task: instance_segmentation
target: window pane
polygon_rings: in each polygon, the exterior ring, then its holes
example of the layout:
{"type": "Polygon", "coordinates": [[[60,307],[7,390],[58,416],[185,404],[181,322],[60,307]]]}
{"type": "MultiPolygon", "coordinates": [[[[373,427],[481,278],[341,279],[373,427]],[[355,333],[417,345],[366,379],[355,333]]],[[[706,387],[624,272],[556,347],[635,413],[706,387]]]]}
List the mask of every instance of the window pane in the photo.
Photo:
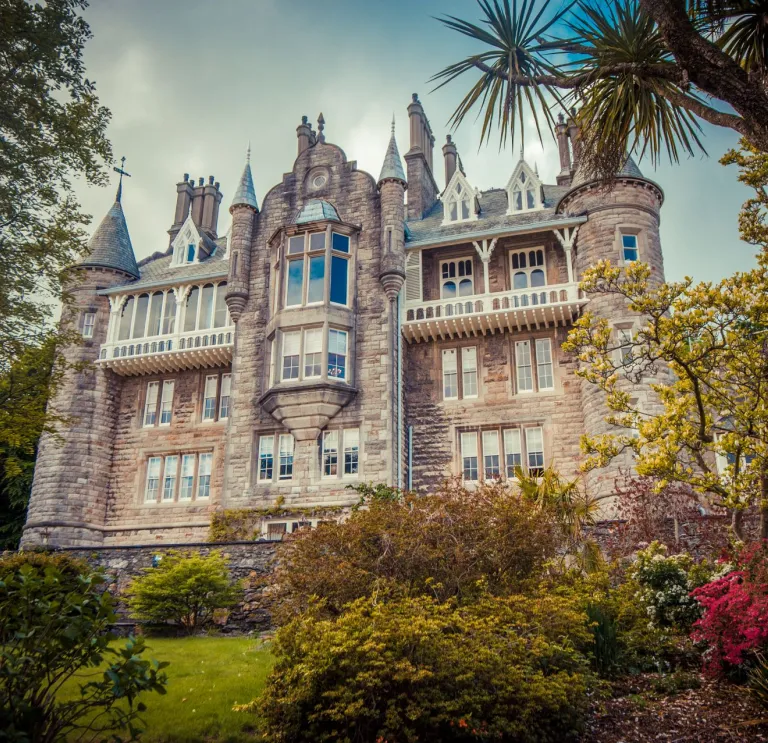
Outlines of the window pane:
{"type": "Polygon", "coordinates": [[[289,261],[288,266],[288,275],[286,301],[286,306],[294,306],[302,304],[303,277],[304,269],[304,258],[289,261]]]}
{"type": "Polygon", "coordinates": [[[458,393],[457,355],[456,349],[447,349],[442,351],[443,379],[443,393],[444,399],[458,399],[458,393]]]}
{"type": "Polygon", "coordinates": [[[289,248],[288,250],[289,254],[294,254],[303,253],[304,249],[304,243],[305,239],[303,234],[299,236],[294,236],[289,239],[289,248]]]}
{"type": "Polygon", "coordinates": [[[181,480],[181,484],[179,496],[180,500],[187,500],[192,498],[194,479],[196,455],[192,454],[187,454],[182,457],[181,480]]]}
{"type": "Polygon", "coordinates": [[[227,311],[227,306],[225,300],[227,282],[220,282],[216,288],[216,295],[213,327],[218,328],[227,326],[228,322],[227,311]]]}
{"type": "Polygon", "coordinates": [[[470,204],[469,200],[465,199],[461,201],[461,209],[462,219],[469,219],[470,215],[470,204]]]}
{"type": "Polygon", "coordinates": [[[273,435],[261,436],[259,444],[259,472],[258,477],[259,481],[270,481],[273,477],[273,461],[274,439],[273,435]]]}
{"type": "Polygon", "coordinates": [[[476,397],[478,393],[477,380],[477,356],[475,347],[466,347],[462,349],[462,366],[463,388],[463,397],[466,398],[476,397]]]}
{"type": "Polygon", "coordinates": [[[449,218],[448,216],[449,221],[456,221],[458,217],[457,204],[455,200],[451,200],[449,204],[449,218]]]}
{"type": "Polygon", "coordinates": [[[161,410],[160,425],[166,425],[170,424],[172,417],[172,412],[174,388],[174,380],[167,380],[163,382],[163,387],[161,401],[161,410]]]}
{"type": "Polygon", "coordinates": [[[145,492],[145,501],[156,501],[158,496],[161,461],[161,457],[152,457],[148,459],[147,474],[147,478],[145,492]]]}
{"type": "Polygon", "coordinates": [[[532,380],[532,371],[530,345],[529,341],[524,341],[515,343],[518,392],[532,391],[533,387],[532,380]]]}
{"type": "Polygon", "coordinates": [[[83,325],[83,329],[82,333],[83,337],[88,338],[94,337],[93,336],[95,321],[95,313],[86,313],[84,316],[83,325]]]}
{"type": "Polygon", "coordinates": [[[304,331],[304,378],[320,377],[322,373],[322,328],[315,328],[304,331]]]}
{"type": "Polygon", "coordinates": [[[292,480],[294,447],[294,439],[292,435],[288,434],[281,434],[279,438],[279,480],[292,480]]]}
{"type": "Polygon", "coordinates": [[[538,382],[539,390],[553,389],[554,385],[553,374],[553,368],[551,348],[551,339],[536,339],[536,356],[538,376],[538,382]]]}
{"type": "Polygon", "coordinates": [[[339,252],[349,253],[350,247],[350,237],[336,233],[332,233],[332,249],[339,252]]]}
{"type": "Polygon", "coordinates": [[[208,329],[212,327],[213,313],[214,288],[213,284],[208,284],[203,287],[201,299],[200,319],[198,327],[201,329],[208,329]]]}
{"type": "Polygon", "coordinates": [[[466,481],[478,481],[477,434],[478,433],[471,432],[461,433],[461,445],[462,467],[463,479],[466,481]]]}
{"type": "Polygon", "coordinates": [[[321,232],[317,233],[310,234],[309,247],[310,251],[323,250],[325,249],[325,239],[326,235],[325,232],[321,232]]]}
{"type": "Polygon", "coordinates": [[[343,432],[344,442],[344,475],[354,475],[358,474],[359,458],[359,429],[348,429],[343,432]]]}
{"type": "Polygon", "coordinates": [[[324,282],[325,260],[325,254],[317,256],[314,256],[309,259],[309,281],[307,303],[320,302],[324,301],[324,282]]]}
{"type": "Polygon", "coordinates": [[[194,262],[195,256],[195,245],[191,243],[187,247],[186,262],[190,263],[194,262]]]}
{"type": "Polygon", "coordinates": [[[204,399],[202,420],[215,420],[217,389],[218,379],[217,375],[206,376],[204,392],[204,399]]]}
{"type": "Polygon", "coordinates": [[[498,479],[500,476],[500,464],[498,431],[484,431],[482,435],[484,467],[484,478],[487,480],[498,479]]]}
{"type": "Polygon", "coordinates": [[[504,439],[504,446],[506,470],[506,474],[508,478],[515,478],[515,467],[522,467],[522,454],[520,429],[508,429],[503,431],[504,439]]]}
{"type": "Polygon", "coordinates": [[[327,431],[323,433],[322,443],[323,475],[325,477],[337,476],[338,472],[338,431],[327,431]]]}
{"type": "Polygon", "coordinates": [[[347,332],[331,329],[329,331],[328,356],[328,376],[334,378],[345,380],[346,377],[347,332]]]}
{"type": "Polygon", "coordinates": [[[199,293],[199,288],[195,286],[191,289],[186,302],[184,325],[184,332],[194,331],[196,328],[199,293]]]}
{"type": "Polygon", "coordinates": [[[293,379],[298,379],[299,375],[299,358],[300,336],[300,332],[291,332],[283,334],[282,380],[293,379]]]}
{"type": "Polygon", "coordinates": [[[527,460],[529,473],[535,475],[539,475],[543,473],[544,460],[543,433],[541,427],[531,428],[526,429],[526,438],[527,460]]]}
{"type": "Polygon", "coordinates": [[[162,499],[165,501],[172,501],[175,496],[178,462],[178,456],[165,456],[163,492],[162,499]]]}
{"type": "Polygon", "coordinates": [[[197,498],[207,498],[210,494],[210,483],[212,463],[212,453],[204,453],[200,455],[199,462],[197,498]]]}
{"type": "Polygon", "coordinates": [[[514,274],[513,281],[513,289],[517,290],[524,289],[528,288],[528,278],[526,273],[521,271],[514,274]]]}
{"type": "Polygon", "coordinates": [[[157,406],[157,402],[159,387],[159,382],[149,382],[147,388],[144,415],[144,426],[152,426],[156,424],[157,406]]]}
{"type": "Polygon", "coordinates": [[[523,209],[522,191],[516,189],[513,194],[513,198],[514,210],[519,211],[523,209]]]}
{"type": "Polygon", "coordinates": [[[154,292],[151,297],[149,319],[147,330],[147,336],[155,336],[160,334],[161,315],[163,300],[163,292],[154,292]]]}
{"type": "Polygon", "coordinates": [[[347,286],[348,284],[348,260],[337,256],[332,256],[331,263],[331,272],[330,301],[337,304],[346,305],[348,292],[347,286]]]}
{"type": "Polygon", "coordinates": [[[473,294],[473,285],[471,279],[465,278],[460,281],[459,286],[459,296],[467,296],[473,294]]]}
{"type": "Polygon", "coordinates": [[[546,285],[545,272],[541,269],[536,269],[531,272],[531,287],[540,287],[546,285]]]}
{"type": "Polygon", "coordinates": [[[176,294],[173,290],[166,292],[165,305],[162,334],[171,334],[175,332],[176,300],[176,294]]]}
{"type": "Polygon", "coordinates": [[[535,192],[531,189],[527,189],[526,193],[527,197],[527,209],[535,209],[535,192]]]}
{"type": "Polygon", "coordinates": [[[223,374],[221,380],[221,391],[220,398],[219,419],[226,419],[229,417],[230,409],[231,376],[232,374],[223,374]]]}
{"type": "Polygon", "coordinates": [[[638,260],[638,250],[637,235],[622,235],[622,242],[623,256],[624,260],[629,262],[638,260]]]}
{"type": "Polygon", "coordinates": [[[443,298],[450,299],[455,298],[457,294],[456,285],[455,281],[446,281],[443,285],[442,289],[443,291],[443,298]]]}
{"type": "Polygon", "coordinates": [[[135,318],[133,325],[133,329],[132,338],[139,338],[144,337],[149,303],[149,294],[143,294],[139,296],[137,303],[135,318]]]}

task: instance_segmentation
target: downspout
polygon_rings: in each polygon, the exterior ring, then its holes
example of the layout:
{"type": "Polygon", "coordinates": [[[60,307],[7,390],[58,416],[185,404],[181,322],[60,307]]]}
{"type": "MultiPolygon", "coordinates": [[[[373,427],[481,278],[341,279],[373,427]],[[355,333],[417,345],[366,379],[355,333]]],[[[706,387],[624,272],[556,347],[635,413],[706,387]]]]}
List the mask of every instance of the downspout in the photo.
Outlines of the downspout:
{"type": "Polygon", "coordinates": [[[402,372],[402,343],[401,320],[401,303],[403,296],[403,290],[398,295],[396,313],[396,325],[397,339],[396,343],[397,353],[397,380],[396,384],[397,396],[397,420],[396,425],[397,445],[396,449],[397,455],[397,485],[401,490],[403,486],[403,475],[402,471],[403,449],[402,423],[403,405],[402,372]]]}
{"type": "Polygon", "coordinates": [[[411,424],[408,428],[408,491],[411,492],[412,490],[412,467],[413,445],[413,427],[411,424]]]}

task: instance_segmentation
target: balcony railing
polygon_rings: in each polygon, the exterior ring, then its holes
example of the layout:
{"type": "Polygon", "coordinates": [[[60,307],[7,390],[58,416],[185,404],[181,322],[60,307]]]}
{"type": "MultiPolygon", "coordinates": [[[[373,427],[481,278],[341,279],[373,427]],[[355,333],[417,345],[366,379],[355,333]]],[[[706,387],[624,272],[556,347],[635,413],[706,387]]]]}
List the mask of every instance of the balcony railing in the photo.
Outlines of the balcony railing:
{"type": "Polygon", "coordinates": [[[582,296],[577,283],[572,283],[500,292],[427,302],[406,303],[402,332],[408,342],[478,335],[505,330],[511,331],[570,324],[578,317],[581,308],[588,300],[582,296]]]}
{"type": "Polygon", "coordinates": [[[103,344],[100,350],[98,363],[113,370],[119,375],[135,375],[219,366],[231,362],[234,343],[235,326],[206,330],[200,330],[141,339],[126,340],[103,344]]]}

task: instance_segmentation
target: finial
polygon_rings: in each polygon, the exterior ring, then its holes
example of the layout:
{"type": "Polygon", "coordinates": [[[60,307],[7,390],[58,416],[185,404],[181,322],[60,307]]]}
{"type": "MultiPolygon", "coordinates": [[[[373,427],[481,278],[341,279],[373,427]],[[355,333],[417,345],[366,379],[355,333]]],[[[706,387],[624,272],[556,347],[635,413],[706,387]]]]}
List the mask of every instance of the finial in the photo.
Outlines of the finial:
{"type": "Polygon", "coordinates": [[[520,151],[520,160],[524,160],[524,148],[525,147],[521,146],[520,151]]]}
{"type": "Polygon", "coordinates": [[[558,122],[561,124],[565,123],[565,119],[564,115],[561,110],[561,112],[558,115],[558,122]]]}
{"type": "Polygon", "coordinates": [[[391,133],[393,137],[395,134],[395,115],[393,111],[393,113],[391,127],[391,133]]]}
{"type": "Polygon", "coordinates": [[[120,174],[119,183],[116,196],[116,202],[119,203],[121,202],[122,188],[122,182],[123,176],[131,177],[131,174],[124,170],[124,166],[126,159],[125,155],[121,159],[121,167],[113,167],[114,171],[120,174]]]}
{"type": "Polygon", "coordinates": [[[318,118],[318,129],[317,142],[325,142],[324,128],[325,122],[322,112],[321,112],[318,118]]]}
{"type": "Polygon", "coordinates": [[[251,152],[251,143],[249,139],[248,143],[246,157],[247,164],[250,164],[251,152]]]}
{"type": "Polygon", "coordinates": [[[534,172],[537,178],[539,177],[537,162],[535,162],[534,165],[534,172]]]}

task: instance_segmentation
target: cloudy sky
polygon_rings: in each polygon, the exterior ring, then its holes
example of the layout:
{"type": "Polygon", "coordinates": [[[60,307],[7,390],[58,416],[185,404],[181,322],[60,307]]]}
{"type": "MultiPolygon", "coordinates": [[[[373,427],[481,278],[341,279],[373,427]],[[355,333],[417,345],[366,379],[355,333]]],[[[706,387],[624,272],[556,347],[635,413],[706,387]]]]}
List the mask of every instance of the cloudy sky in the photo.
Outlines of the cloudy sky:
{"type": "MultiPolygon", "coordinates": [[[[440,145],[444,142],[448,118],[470,82],[461,82],[432,93],[428,77],[477,47],[434,21],[434,16],[449,14],[478,19],[476,0],[129,0],[93,0],[86,14],[95,36],[85,51],[88,73],[113,116],[109,131],[116,159],[125,154],[131,178],[125,186],[123,202],[137,259],[166,248],[175,202],[175,185],[186,171],[195,177],[214,175],[221,183],[226,207],[240,174],[249,140],[257,195],[260,199],[292,166],[296,153],[295,129],[304,114],[314,121],[321,110],[325,116],[327,140],[338,144],[362,169],[378,175],[388,139],[391,116],[396,113],[400,151],[407,151],[406,108],[414,91],[419,93],[440,145]]],[[[737,214],[749,191],[736,182],[736,170],[719,165],[718,158],[737,141],[733,133],[707,126],[705,132],[709,158],[688,159],[675,166],[664,164],[654,171],[648,163],[640,163],[646,175],[660,183],[666,195],[661,228],[667,277],[713,280],[753,265],[753,249],[738,239],[737,214]]],[[[468,122],[454,135],[470,182],[481,189],[505,185],[520,153],[499,150],[496,142],[479,149],[479,128],[468,122]]],[[[553,183],[558,161],[554,142],[526,141],[526,159],[536,162],[545,181],[553,183]]],[[[114,199],[114,185],[108,189],[81,188],[81,202],[98,223],[114,199]]],[[[219,232],[225,232],[230,215],[223,209],[219,232]]],[[[442,187],[442,167],[435,176],[442,187]]]]}

